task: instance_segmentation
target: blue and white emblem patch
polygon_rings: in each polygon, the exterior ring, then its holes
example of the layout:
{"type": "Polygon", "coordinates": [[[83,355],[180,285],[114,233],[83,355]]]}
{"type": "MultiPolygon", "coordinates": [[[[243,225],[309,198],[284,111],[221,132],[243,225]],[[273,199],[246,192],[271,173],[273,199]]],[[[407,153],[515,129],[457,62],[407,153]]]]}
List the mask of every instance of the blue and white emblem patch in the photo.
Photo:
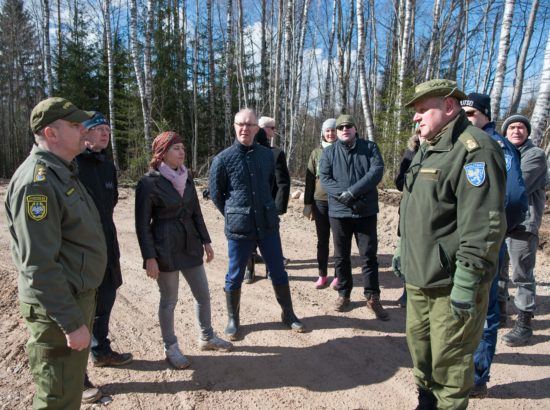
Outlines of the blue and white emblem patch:
{"type": "Polygon", "coordinates": [[[486,177],[485,166],[485,162],[477,162],[475,163],[468,164],[464,166],[465,171],[468,182],[474,186],[479,187],[484,183],[486,177]]]}
{"type": "Polygon", "coordinates": [[[507,172],[509,172],[511,168],[512,164],[512,159],[513,159],[512,155],[508,154],[504,154],[506,164],[506,168],[507,172]]]}

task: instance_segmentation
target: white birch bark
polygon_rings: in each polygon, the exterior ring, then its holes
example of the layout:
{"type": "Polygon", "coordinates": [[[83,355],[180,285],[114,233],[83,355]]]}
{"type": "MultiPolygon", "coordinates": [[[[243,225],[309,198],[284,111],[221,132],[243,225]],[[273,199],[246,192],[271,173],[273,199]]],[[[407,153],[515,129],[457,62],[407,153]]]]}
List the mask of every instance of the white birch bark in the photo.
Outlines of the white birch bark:
{"type": "Polygon", "coordinates": [[[233,74],[234,54],[233,22],[233,4],[232,0],[227,0],[227,31],[225,55],[226,59],[226,74],[224,94],[224,104],[225,126],[226,143],[228,146],[231,142],[231,134],[232,114],[231,110],[232,92],[231,82],[233,74]]]}
{"type": "Polygon", "coordinates": [[[242,0],[237,0],[238,16],[238,27],[239,49],[239,53],[238,65],[240,81],[241,86],[242,90],[242,96],[245,107],[248,107],[248,96],[247,89],[245,81],[244,68],[245,62],[244,57],[245,59],[244,34],[244,22],[242,0]]]}
{"type": "Polygon", "coordinates": [[[515,0],[506,0],[504,11],[500,36],[498,57],[497,64],[496,73],[491,96],[491,109],[493,122],[499,118],[502,95],[508,57],[510,46],[510,37],[514,8],[515,4],[515,0]]]}
{"type": "Polygon", "coordinates": [[[396,112],[397,118],[397,126],[396,130],[397,134],[400,134],[402,130],[402,122],[401,115],[402,117],[404,84],[407,63],[409,59],[409,40],[411,36],[411,27],[412,13],[414,6],[413,0],[406,0],[404,10],[405,15],[403,22],[403,35],[401,39],[401,50],[399,63],[398,84],[398,89],[396,103],[397,108],[396,112]]]}
{"type": "Polygon", "coordinates": [[[210,141],[209,148],[210,154],[214,154],[216,151],[216,129],[215,125],[216,121],[215,96],[215,73],[214,60],[212,24],[212,0],[206,0],[207,14],[207,30],[208,52],[208,91],[210,130],[210,141]]]}
{"type": "MultiPolygon", "coordinates": [[[[193,58],[192,83],[193,81],[193,131],[192,144],[193,160],[192,165],[193,169],[197,170],[197,163],[198,141],[199,137],[198,116],[198,70],[199,50],[201,46],[199,32],[199,24],[195,24],[193,58]]],[[[195,0],[196,11],[195,22],[200,22],[200,5],[199,0],[195,0]]]]}
{"type": "Polygon", "coordinates": [[[531,119],[531,123],[532,129],[531,138],[536,146],[540,146],[542,140],[550,117],[550,33],[549,31],[544,55],[544,59],[542,75],[540,83],[539,91],[531,119]]]}
{"type": "Polygon", "coordinates": [[[327,61],[326,73],[325,80],[323,96],[323,117],[327,117],[331,116],[334,110],[333,106],[334,102],[333,94],[331,91],[332,76],[333,64],[333,52],[336,29],[337,0],[333,0],[332,15],[331,29],[328,40],[327,61]]]}
{"type": "Polygon", "coordinates": [[[529,47],[533,32],[535,23],[539,0],[533,0],[528,22],[523,39],[520,53],[516,67],[513,91],[512,97],[508,113],[512,114],[517,112],[522,95],[525,70],[525,64],[529,47]]]}
{"type": "Polygon", "coordinates": [[[358,51],[358,66],[360,85],[361,98],[363,113],[365,119],[367,138],[372,141],[374,141],[374,125],[371,110],[369,99],[365,66],[365,32],[363,4],[363,0],[357,0],[356,3],[357,25],[358,51]]]}
{"type": "Polygon", "coordinates": [[[46,88],[45,92],[46,96],[51,96],[53,91],[52,74],[51,48],[50,43],[50,5],[49,0],[43,0],[43,34],[44,48],[45,76],[46,88]]]}

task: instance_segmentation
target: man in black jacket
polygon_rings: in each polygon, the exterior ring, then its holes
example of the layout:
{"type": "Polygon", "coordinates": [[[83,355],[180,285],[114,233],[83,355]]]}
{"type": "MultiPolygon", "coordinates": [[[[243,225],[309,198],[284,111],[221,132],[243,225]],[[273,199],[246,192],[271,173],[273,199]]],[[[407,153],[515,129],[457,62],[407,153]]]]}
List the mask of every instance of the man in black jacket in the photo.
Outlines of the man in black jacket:
{"type": "MultiPolygon", "coordinates": [[[[116,168],[108,156],[106,149],[110,140],[110,127],[105,118],[101,113],[96,112],[93,118],[83,123],[86,130],[85,139],[86,149],[76,159],[78,164],[79,178],[85,186],[92,197],[100,215],[107,246],[108,260],[104,278],[98,290],[96,312],[93,328],[91,349],[92,361],[95,367],[112,366],[118,366],[130,363],[133,359],[132,353],[119,353],[111,349],[108,337],[110,315],[115,301],[117,288],[122,285],[122,278],[119,260],[120,254],[115,225],[113,219],[113,212],[118,200],[118,185],[116,168]]],[[[87,388],[91,386],[86,379],[87,388]]],[[[83,400],[89,395],[85,394],[83,400]]]]}
{"type": "Polygon", "coordinates": [[[379,320],[388,320],[389,316],[380,303],[380,291],[378,277],[377,246],[377,225],[378,201],[377,186],[383,176],[384,166],[383,160],[377,145],[373,142],[358,138],[354,119],[349,115],[340,115],[336,122],[338,140],[324,150],[320,160],[319,170],[321,186],[328,193],[330,223],[333,236],[335,269],[339,284],[337,289],[339,293],[335,306],[335,311],[345,311],[349,306],[353,283],[351,263],[351,240],[355,236],[362,264],[364,295],[367,300],[367,305],[374,313],[379,320]]]}

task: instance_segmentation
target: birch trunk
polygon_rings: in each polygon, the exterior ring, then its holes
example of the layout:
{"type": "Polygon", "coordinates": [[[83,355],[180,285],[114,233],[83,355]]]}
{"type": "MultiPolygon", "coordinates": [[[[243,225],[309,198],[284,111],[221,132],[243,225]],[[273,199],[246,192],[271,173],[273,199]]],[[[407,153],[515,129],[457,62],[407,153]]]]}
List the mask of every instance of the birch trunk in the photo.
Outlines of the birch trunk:
{"type": "Polygon", "coordinates": [[[525,30],[525,34],[523,39],[520,53],[516,67],[513,91],[512,97],[508,113],[512,114],[517,112],[522,95],[525,70],[525,64],[528,51],[534,28],[537,10],[539,4],[539,0],[533,0],[527,26],[525,30]]]}
{"type": "Polygon", "coordinates": [[[333,94],[331,91],[333,63],[333,52],[336,29],[337,4],[337,0],[333,0],[332,17],[331,30],[329,36],[328,42],[327,59],[327,63],[323,97],[323,117],[328,117],[333,115],[334,109],[334,101],[333,94]]]}
{"type": "Polygon", "coordinates": [[[232,97],[232,88],[231,86],[233,74],[234,54],[233,22],[233,11],[232,0],[227,0],[227,31],[226,50],[225,54],[226,60],[226,74],[224,95],[225,95],[224,109],[225,121],[225,127],[226,143],[228,146],[231,142],[231,135],[232,113],[231,109],[232,97]]]}
{"type": "Polygon", "coordinates": [[[357,0],[356,5],[357,22],[358,50],[358,65],[362,107],[365,120],[367,137],[369,140],[374,141],[374,126],[369,99],[367,84],[365,65],[365,37],[363,4],[363,0],[357,0]]]}
{"type": "Polygon", "coordinates": [[[208,52],[208,91],[210,130],[210,141],[209,148],[210,154],[214,154],[216,151],[216,126],[215,128],[216,120],[215,95],[215,74],[214,59],[212,25],[212,0],[206,0],[207,14],[207,30],[208,52]]]}
{"type": "Polygon", "coordinates": [[[45,76],[46,84],[46,88],[45,92],[46,96],[52,96],[53,91],[52,74],[51,48],[50,43],[50,5],[49,0],[43,0],[44,13],[43,14],[43,30],[44,48],[45,76]]]}
{"type": "Polygon", "coordinates": [[[441,11],[441,0],[435,0],[433,8],[433,17],[432,34],[431,36],[428,54],[428,58],[426,70],[425,81],[432,79],[434,72],[433,68],[435,59],[436,48],[436,44],[438,44],[439,38],[439,23],[441,11]]]}
{"type": "Polygon", "coordinates": [[[491,109],[493,122],[499,118],[503,87],[506,71],[507,62],[510,46],[510,37],[514,8],[515,4],[515,0],[506,0],[503,17],[500,37],[498,58],[495,79],[491,96],[491,109]]]}
{"type": "Polygon", "coordinates": [[[273,97],[273,107],[274,117],[277,124],[279,124],[282,117],[281,113],[280,100],[281,93],[279,87],[280,89],[281,64],[283,41],[283,32],[284,10],[284,0],[279,0],[278,7],[278,20],[277,32],[275,65],[274,86],[272,91],[273,97]]]}
{"type": "Polygon", "coordinates": [[[539,146],[544,136],[545,130],[548,125],[548,122],[550,114],[550,33],[549,31],[545,50],[543,67],[538,96],[535,105],[531,120],[532,129],[531,138],[536,146],[539,146]]]}
{"type": "Polygon", "coordinates": [[[193,80],[193,127],[192,150],[193,159],[192,162],[192,168],[196,170],[197,166],[198,141],[199,137],[198,122],[199,122],[198,115],[198,71],[199,49],[201,47],[199,34],[200,8],[199,0],[196,0],[195,5],[196,9],[195,26],[194,38],[193,59],[192,82],[193,80]]]}
{"type": "Polygon", "coordinates": [[[247,89],[245,81],[244,68],[245,64],[244,41],[244,20],[243,13],[242,0],[237,0],[238,13],[238,17],[239,55],[239,60],[238,65],[240,82],[242,90],[242,96],[245,107],[248,107],[248,96],[247,89]]]}
{"type": "Polygon", "coordinates": [[[402,130],[402,111],[404,87],[404,83],[407,63],[409,59],[409,40],[411,36],[411,28],[412,12],[414,7],[413,0],[406,0],[404,10],[405,15],[403,22],[403,35],[401,39],[401,50],[399,64],[398,85],[398,89],[396,103],[397,108],[396,111],[397,116],[396,121],[397,125],[396,132],[399,136],[402,130]]]}

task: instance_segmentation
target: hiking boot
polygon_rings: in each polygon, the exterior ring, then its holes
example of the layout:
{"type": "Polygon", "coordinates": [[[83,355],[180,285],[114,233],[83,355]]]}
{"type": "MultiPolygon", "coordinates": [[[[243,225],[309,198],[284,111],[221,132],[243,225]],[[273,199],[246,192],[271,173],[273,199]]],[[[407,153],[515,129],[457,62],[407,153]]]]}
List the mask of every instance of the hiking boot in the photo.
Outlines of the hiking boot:
{"type": "Polygon", "coordinates": [[[316,282],[315,283],[315,288],[318,289],[322,289],[326,287],[327,286],[328,278],[325,276],[319,276],[316,282]]]}
{"type": "Polygon", "coordinates": [[[531,325],[532,313],[524,311],[518,311],[518,318],[515,324],[513,329],[508,333],[502,337],[502,341],[508,346],[514,347],[519,346],[527,345],[533,333],[531,325]]]}
{"type": "Polygon", "coordinates": [[[482,399],[487,397],[488,394],[487,387],[486,383],[485,383],[478,385],[474,385],[469,394],[469,397],[472,398],[482,399]]]}
{"type": "Polygon", "coordinates": [[[254,259],[252,256],[248,261],[245,270],[243,282],[246,284],[251,284],[254,282],[255,278],[255,264],[254,259]]]}
{"type": "Polygon", "coordinates": [[[415,410],[437,410],[437,399],[433,393],[430,390],[422,388],[418,388],[418,399],[419,403],[415,410]]]}
{"type": "Polygon", "coordinates": [[[330,285],[331,288],[335,290],[339,290],[338,289],[339,282],[337,277],[334,277],[330,285]]]}
{"type": "Polygon", "coordinates": [[[378,294],[373,294],[375,293],[371,294],[367,297],[367,307],[374,312],[376,318],[382,321],[387,321],[389,320],[389,316],[387,312],[386,312],[381,304],[380,299],[380,295],[378,294]]]}
{"type": "Polygon", "coordinates": [[[86,373],[84,383],[84,387],[81,402],[87,404],[94,403],[101,399],[103,395],[101,389],[92,385],[86,373]]]}
{"type": "Polygon", "coordinates": [[[182,353],[179,348],[178,343],[173,343],[175,344],[170,345],[168,349],[165,346],[165,351],[166,359],[174,368],[179,369],[184,369],[190,366],[190,362],[182,353]]]}
{"type": "Polygon", "coordinates": [[[201,351],[217,351],[230,352],[233,348],[233,344],[222,339],[214,335],[213,337],[207,340],[199,339],[199,347],[201,351]]]}
{"type": "Polygon", "coordinates": [[[121,366],[133,362],[133,355],[130,353],[119,353],[111,350],[108,354],[96,357],[92,356],[92,362],[95,367],[100,367],[121,366]]]}
{"type": "Polygon", "coordinates": [[[334,306],[335,311],[339,312],[343,312],[344,311],[349,307],[350,303],[350,297],[338,296],[334,306]]]}

